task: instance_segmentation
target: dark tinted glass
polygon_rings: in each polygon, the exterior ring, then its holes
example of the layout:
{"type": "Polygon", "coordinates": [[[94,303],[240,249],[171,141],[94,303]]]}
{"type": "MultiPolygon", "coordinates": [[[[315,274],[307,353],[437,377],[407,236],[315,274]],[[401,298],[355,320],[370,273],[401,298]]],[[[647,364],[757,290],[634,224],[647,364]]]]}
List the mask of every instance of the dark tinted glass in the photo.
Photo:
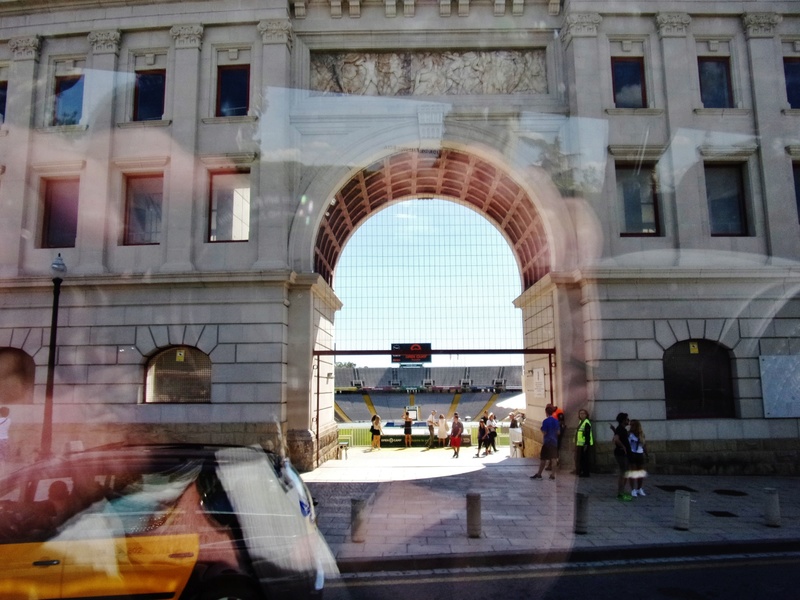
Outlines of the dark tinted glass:
{"type": "Polygon", "coordinates": [[[237,66],[235,67],[220,67],[218,71],[218,93],[217,116],[247,116],[249,105],[249,66],[237,66]]]}
{"type": "Polygon", "coordinates": [[[730,83],[730,66],[728,58],[699,58],[698,61],[702,104],[704,108],[729,108],[733,107],[732,95],[730,83]]]}
{"type": "Polygon", "coordinates": [[[136,72],[136,83],[134,117],[134,121],[157,120],[162,119],[164,112],[165,84],[166,78],[165,71],[161,70],[157,71],[136,72]]]}
{"type": "Polygon", "coordinates": [[[614,89],[614,100],[616,108],[642,108],[646,106],[646,101],[644,83],[644,77],[643,60],[639,58],[626,59],[612,58],[612,73],[614,89]]]}

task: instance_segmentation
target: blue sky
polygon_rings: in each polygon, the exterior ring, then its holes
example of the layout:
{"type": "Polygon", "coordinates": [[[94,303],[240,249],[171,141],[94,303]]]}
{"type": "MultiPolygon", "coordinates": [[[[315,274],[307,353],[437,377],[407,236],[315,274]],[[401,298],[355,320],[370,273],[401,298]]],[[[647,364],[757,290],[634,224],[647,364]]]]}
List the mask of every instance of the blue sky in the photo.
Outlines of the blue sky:
{"type": "MultiPolygon", "coordinates": [[[[464,206],[446,200],[426,199],[396,203],[374,215],[357,230],[345,246],[334,275],[334,289],[345,306],[336,314],[336,350],[388,350],[392,343],[431,343],[434,349],[489,349],[522,347],[521,312],[513,306],[513,300],[522,292],[519,271],[510,246],[496,228],[482,216],[464,206]]],[[[431,366],[466,366],[522,364],[522,355],[434,356],[431,366]]],[[[345,357],[337,354],[337,361],[353,361],[359,366],[390,366],[389,356],[371,357],[345,357]]]]}

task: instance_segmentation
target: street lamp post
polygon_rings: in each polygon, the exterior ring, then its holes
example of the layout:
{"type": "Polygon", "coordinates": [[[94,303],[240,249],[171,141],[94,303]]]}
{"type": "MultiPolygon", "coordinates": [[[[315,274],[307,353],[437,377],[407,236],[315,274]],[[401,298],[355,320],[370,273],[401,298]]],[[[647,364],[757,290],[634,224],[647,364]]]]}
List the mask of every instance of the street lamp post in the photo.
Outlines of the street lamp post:
{"type": "Polygon", "coordinates": [[[40,448],[40,458],[50,457],[51,453],[52,442],[53,400],[54,374],[57,336],[60,290],[63,279],[59,276],[66,273],[67,269],[60,252],[51,265],[51,270],[54,276],[53,280],[53,298],[51,318],[50,339],[48,358],[42,433],[40,448]]]}

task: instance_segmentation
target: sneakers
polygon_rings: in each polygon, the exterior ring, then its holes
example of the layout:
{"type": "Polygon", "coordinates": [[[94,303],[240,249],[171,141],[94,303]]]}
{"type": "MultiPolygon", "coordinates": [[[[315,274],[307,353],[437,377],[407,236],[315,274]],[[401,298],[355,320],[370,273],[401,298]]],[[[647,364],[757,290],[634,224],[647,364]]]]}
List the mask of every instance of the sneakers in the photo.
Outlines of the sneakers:
{"type": "Polygon", "coordinates": [[[642,488],[638,490],[638,495],[643,497],[647,495],[644,490],[643,488],[642,488]]]}
{"type": "Polygon", "coordinates": [[[638,491],[637,489],[633,489],[631,492],[631,497],[637,497],[638,495],[638,491]]]}
{"type": "Polygon", "coordinates": [[[536,474],[530,477],[532,479],[537,479],[541,480],[542,478],[543,477],[539,474],[536,474]]]}
{"type": "Polygon", "coordinates": [[[555,480],[555,475],[551,474],[549,477],[550,480],[555,480]]]}
{"type": "Polygon", "coordinates": [[[632,500],[632,496],[626,493],[622,493],[617,495],[617,499],[621,501],[627,502],[632,500]]]}

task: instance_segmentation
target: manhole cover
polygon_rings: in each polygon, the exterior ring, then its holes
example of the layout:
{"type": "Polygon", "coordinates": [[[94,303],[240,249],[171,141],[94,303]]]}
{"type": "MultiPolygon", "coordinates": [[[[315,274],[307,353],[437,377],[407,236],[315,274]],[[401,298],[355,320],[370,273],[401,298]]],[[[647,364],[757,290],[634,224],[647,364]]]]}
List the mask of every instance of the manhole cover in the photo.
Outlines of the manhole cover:
{"type": "Polygon", "coordinates": [[[733,517],[737,517],[737,515],[728,511],[706,511],[713,516],[718,517],[726,517],[724,518],[733,517]]]}
{"type": "Polygon", "coordinates": [[[747,496],[748,494],[744,492],[737,490],[719,489],[714,491],[715,494],[726,496],[739,497],[747,496]]]}
{"type": "Polygon", "coordinates": [[[658,488],[664,491],[669,492],[682,491],[693,492],[697,491],[687,486],[681,485],[657,485],[658,488]]]}

